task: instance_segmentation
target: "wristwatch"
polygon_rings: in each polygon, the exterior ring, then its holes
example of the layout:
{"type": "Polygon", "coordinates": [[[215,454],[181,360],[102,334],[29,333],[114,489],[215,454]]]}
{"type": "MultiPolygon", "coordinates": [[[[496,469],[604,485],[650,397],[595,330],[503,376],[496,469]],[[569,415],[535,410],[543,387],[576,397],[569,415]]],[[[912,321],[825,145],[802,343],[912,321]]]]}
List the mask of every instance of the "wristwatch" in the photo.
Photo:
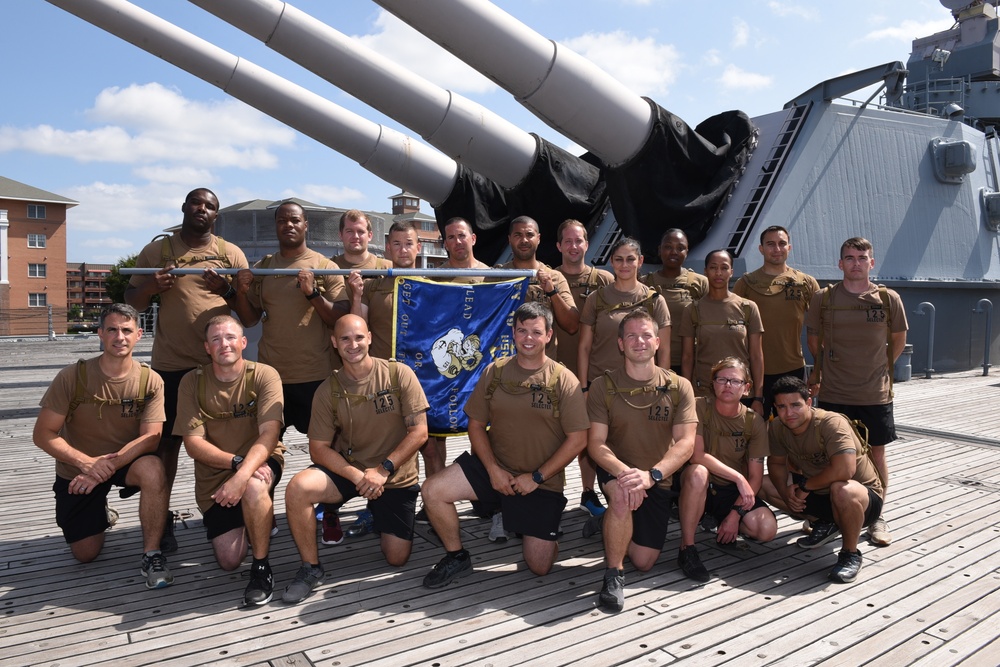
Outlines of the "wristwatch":
{"type": "Polygon", "coordinates": [[[395,467],[392,461],[387,458],[380,465],[387,471],[390,476],[395,472],[395,467]]]}
{"type": "Polygon", "coordinates": [[[798,488],[807,493],[812,492],[806,486],[808,479],[804,476],[800,476],[796,481],[798,488]]]}
{"type": "Polygon", "coordinates": [[[543,292],[544,296],[550,298],[554,296],[558,293],[558,289],[551,289],[553,290],[547,292],[543,292]]]}
{"type": "Polygon", "coordinates": [[[532,480],[537,484],[541,485],[540,484],[544,483],[545,479],[543,475],[541,474],[539,470],[536,470],[531,473],[532,480]]]}
{"type": "Polygon", "coordinates": [[[649,474],[654,483],[659,483],[663,481],[663,475],[661,471],[654,467],[649,470],[649,474]]]}
{"type": "Polygon", "coordinates": [[[308,300],[312,300],[321,296],[321,293],[318,287],[314,286],[314,289],[311,294],[305,296],[308,300]]]}
{"type": "Polygon", "coordinates": [[[237,470],[239,465],[243,462],[244,458],[243,456],[235,455],[232,459],[231,464],[231,468],[234,472],[237,470]]]}

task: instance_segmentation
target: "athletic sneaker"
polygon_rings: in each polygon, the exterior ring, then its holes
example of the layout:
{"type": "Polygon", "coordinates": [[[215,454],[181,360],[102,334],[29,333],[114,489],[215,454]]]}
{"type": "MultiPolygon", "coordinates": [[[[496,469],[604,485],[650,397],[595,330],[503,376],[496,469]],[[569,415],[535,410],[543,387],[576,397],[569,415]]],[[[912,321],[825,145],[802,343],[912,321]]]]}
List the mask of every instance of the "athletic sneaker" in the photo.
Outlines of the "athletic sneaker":
{"type": "Polygon", "coordinates": [[[584,490],[581,496],[580,509],[589,513],[592,517],[602,515],[606,510],[595,491],[591,490],[584,490]]]}
{"type": "Polygon", "coordinates": [[[167,566],[166,558],[160,553],[155,553],[151,555],[142,554],[141,574],[146,578],[145,586],[149,589],[156,589],[168,587],[172,584],[174,579],[167,566]]]}
{"type": "Polygon", "coordinates": [[[272,519],[272,527],[270,533],[271,538],[275,536],[279,533],[279,529],[275,516],[272,519]]]}
{"type": "Polygon", "coordinates": [[[679,551],[678,558],[678,566],[687,577],[693,580],[704,583],[710,580],[711,576],[709,572],[702,563],[695,546],[691,545],[683,548],[679,551]]]}
{"type": "Polygon", "coordinates": [[[842,549],[839,553],[837,565],[829,572],[829,578],[835,582],[844,583],[852,583],[857,577],[862,567],[862,555],[859,549],[853,553],[842,549]]]}
{"type": "Polygon", "coordinates": [[[259,606],[267,603],[272,599],[273,589],[273,575],[270,567],[266,562],[259,565],[255,564],[252,565],[249,573],[250,580],[244,592],[243,602],[244,606],[259,606]]]}
{"type": "Polygon", "coordinates": [[[163,554],[176,552],[178,548],[178,543],[175,537],[174,532],[175,512],[168,510],[168,514],[165,525],[163,534],[160,543],[160,550],[163,554]]]}
{"type": "Polygon", "coordinates": [[[590,516],[585,522],[582,529],[582,536],[585,538],[589,538],[597,533],[602,531],[603,523],[603,515],[599,516],[590,516]]]}
{"type": "Polygon", "coordinates": [[[348,527],[344,534],[348,537],[360,537],[368,534],[374,532],[374,518],[372,512],[366,508],[358,513],[356,521],[348,527]]]}
{"type": "Polygon", "coordinates": [[[699,525],[704,532],[717,533],[718,529],[718,523],[714,516],[714,515],[705,512],[700,520],[699,525]]]}
{"type": "Polygon", "coordinates": [[[322,529],[321,543],[325,545],[336,545],[341,543],[344,539],[344,535],[338,515],[333,512],[325,512],[321,523],[322,529]]]}
{"type": "Polygon", "coordinates": [[[467,576],[473,571],[470,555],[464,550],[458,557],[448,554],[423,578],[423,586],[432,589],[442,588],[455,579],[467,576]]]}
{"type": "Polygon", "coordinates": [[[889,546],[892,542],[892,537],[887,524],[880,515],[868,528],[868,536],[870,543],[876,546],[889,546]]]}
{"type": "Polygon", "coordinates": [[[287,586],[283,592],[282,599],[285,603],[295,604],[307,598],[323,579],[325,572],[321,565],[315,566],[308,564],[302,564],[298,570],[292,583],[287,586]]]}
{"type": "Polygon", "coordinates": [[[797,540],[797,545],[803,548],[810,549],[818,548],[835,539],[841,534],[840,530],[835,523],[817,522],[812,522],[812,530],[809,535],[802,537],[797,540]]]}
{"type": "Polygon", "coordinates": [[[415,523],[423,525],[429,525],[430,523],[425,507],[422,507],[415,515],[415,523]]]}
{"type": "Polygon", "coordinates": [[[602,590],[599,595],[598,606],[607,610],[617,612],[621,611],[624,606],[624,580],[623,571],[615,568],[608,568],[605,573],[602,590]]]}
{"type": "Polygon", "coordinates": [[[106,500],[105,508],[106,516],[110,527],[115,526],[118,521],[120,517],[119,512],[114,508],[109,505],[106,500]]]}
{"type": "Polygon", "coordinates": [[[504,543],[509,539],[509,533],[504,529],[503,522],[502,512],[498,512],[493,515],[491,528],[489,534],[489,539],[491,542],[504,543]]]}

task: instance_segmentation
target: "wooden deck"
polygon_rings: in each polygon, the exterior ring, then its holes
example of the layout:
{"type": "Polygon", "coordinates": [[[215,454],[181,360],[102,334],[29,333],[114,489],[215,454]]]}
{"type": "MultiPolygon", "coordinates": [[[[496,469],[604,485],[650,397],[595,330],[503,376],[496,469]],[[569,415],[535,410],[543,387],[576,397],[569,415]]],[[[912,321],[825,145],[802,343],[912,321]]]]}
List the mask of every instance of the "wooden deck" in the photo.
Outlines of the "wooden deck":
{"type": "MultiPolygon", "coordinates": [[[[276,601],[253,610],[239,608],[247,568],[226,574],[215,565],[193,499],[192,465],[184,460],[171,507],[191,514],[177,529],[180,549],[168,559],[177,582],[166,590],[146,591],[139,573],[140,545],[136,499],[110,499],[122,515],[97,562],[75,564],[55,524],[51,494],[53,463],[30,442],[38,400],[55,371],[78,357],[97,354],[97,340],[21,343],[0,341],[0,439],[5,454],[0,513],[0,665],[324,665],[419,665],[429,667],[467,665],[792,665],[999,665],[1000,657],[1000,380],[976,371],[898,384],[896,415],[902,438],[888,448],[892,480],[885,514],[896,541],[882,550],[862,544],[865,566],[855,585],[836,585],[825,579],[840,543],[809,552],[794,546],[800,524],[780,514],[777,540],[736,553],[713,547],[714,535],[699,533],[699,547],[713,580],[694,586],[675,566],[679,530],[672,523],[663,557],[649,574],[626,568],[626,609],[614,616],[594,607],[603,572],[601,539],[580,536],[585,515],[571,503],[562,523],[561,557],[550,575],[535,577],[520,564],[520,542],[495,545],[487,541],[489,523],[464,512],[463,537],[474,558],[475,574],[436,592],[421,588],[421,578],[442,555],[439,547],[417,536],[410,564],[398,570],[383,564],[375,537],[365,537],[320,550],[327,578],[314,595],[295,607],[276,601]]],[[[283,517],[283,484],[308,461],[304,438],[293,432],[277,508],[280,533],[274,540],[271,555],[278,593],[291,579],[299,562],[283,517]]],[[[578,471],[570,470],[569,498],[579,498],[578,471]]],[[[467,445],[455,438],[449,442],[449,461],[467,445]]],[[[342,515],[349,524],[360,504],[348,503],[342,515]]],[[[138,349],[148,355],[148,340],[138,349]]]]}

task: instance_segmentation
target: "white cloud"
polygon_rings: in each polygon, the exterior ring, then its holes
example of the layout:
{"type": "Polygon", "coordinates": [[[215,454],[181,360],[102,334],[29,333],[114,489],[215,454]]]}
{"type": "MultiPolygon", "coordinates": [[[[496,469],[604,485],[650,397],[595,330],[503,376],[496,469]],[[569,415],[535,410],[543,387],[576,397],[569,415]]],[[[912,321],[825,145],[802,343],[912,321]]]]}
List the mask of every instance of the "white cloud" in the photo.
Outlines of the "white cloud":
{"type": "Polygon", "coordinates": [[[195,164],[204,169],[226,167],[249,169],[274,168],[279,161],[271,149],[289,147],[295,143],[295,132],[235,100],[203,102],[186,99],[180,92],[155,83],[141,85],[134,84],[126,88],[107,88],[99,93],[92,108],[84,114],[92,121],[104,125],[95,129],[67,130],[44,125],[27,128],[0,127],[0,152],[18,150],[39,154],[71,158],[79,162],[103,162],[133,165],[168,164],[195,164]]]}
{"type": "Polygon", "coordinates": [[[753,92],[768,88],[773,84],[773,77],[756,73],[748,72],[734,65],[731,64],[726,66],[719,80],[723,87],[729,90],[737,90],[745,92],[753,92]]]}
{"type": "Polygon", "coordinates": [[[652,96],[667,94],[670,85],[674,83],[681,66],[681,58],[674,45],[658,43],[652,38],[637,38],[623,31],[608,33],[589,33],[564,41],[565,45],[599,66],[637,94],[652,96]]]}
{"type": "Polygon", "coordinates": [[[475,93],[487,93],[496,89],[496,85],[472,68],[385,10],[381,10],[375,22],[378,32],[354,37],[370,48],[393,61],[417,73],[441,87],[458,92],[475,93]]]}
{"type": "MultiPolygon", "coordinates": [[[[99,182],[73,187],[68,190],[67,195],[81,203],[72,209],[68,217],[68,223],[74,234],[106,234],[110,232],[122,233],[132,231],[148,234],[142,245],[166,228],[180,222],[180,206],[184,195],[172,184],[149,183],[142,185],[99,182]],[[177,211],[168,215],[167,211],[177,211]]],[[[89,244],[93,239],[84,238],[81,244],[89,244]]],[[[138,250],[135,240],[131,245],[132,250],[138,250]]]]}
{"type": "Polygon", "coordinates": [[[720,53],[717,49],[709,49],[702,54],[702,61],[705,65],[712,66],[717,66],[722,64],[722,59],[720,53]]]}
{"type": "Polygon", "coordinates": [[[750,31],[750,25],[745,21],[738,18],[733,18],[733,37],[731,45],[732,48],[740,48],[747,45],[749,41],[750,31]]]}
{"type": "Polygon", "coordinates": [[[913,39],[949,29],[952,23],[948,20],[942,21],[938,20],[932,21],[920,22],[909,20],[905,20],[898,25],[886,27],[868,32],[858,41],[865,42],[875,42],[890,40],[909,45],[913,39]]]}
{"type": "Polygon", "coordinates": [[[820,14],[818,10],[812,7],[801,4],[791,4],[772,0],[767,6],[772,13],[780,17],[795,17],[810,21],[814,21],[820,19],[820,14]]]}
{"type": "Polygon", "coordinates": [[[105,237],[100,239],[88,239],[79,244],[81,247],[110,249],[115,250],[127,250],[132,248],[133,242],[129,239],[109,237],[105,237]]]}

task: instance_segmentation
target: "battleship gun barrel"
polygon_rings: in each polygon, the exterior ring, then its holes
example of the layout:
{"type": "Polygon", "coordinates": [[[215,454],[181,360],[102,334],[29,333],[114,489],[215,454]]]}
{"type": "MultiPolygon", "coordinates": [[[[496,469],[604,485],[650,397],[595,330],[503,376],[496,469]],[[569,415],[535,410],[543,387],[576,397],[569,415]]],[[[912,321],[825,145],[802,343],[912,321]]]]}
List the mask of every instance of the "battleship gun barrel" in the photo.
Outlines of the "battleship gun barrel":
{"type": "Polygon", "coordinates": [[[634,157],[644,145],[650,133],[654,119],[650,104],[597,66],[566,47],[544,37],[493,4],[482,0],[374,0],[378,4],[482,73],[512,94],[519,102],[552,127],[592,152],[609,166],[619,165],[634,157]]]}
{"type": "MultiPolygon", "coordinates": [[[[538,270],[499,269],[307,269],[315,275],[332,275],[347,276],[357,271],[362,277],[408,277],[449,278],[481,277],[487,275],[491,278],[534,278],[538,270]]],[[[253,268],[249,269],[213,268],[214,272],[221,275],[234,275],[243,270],[248,270],[258,276],[296,276],[304,269],[271,269],[253,268]]],[[[123,275],[152,275],[161,272],[163,268],[122,268],[117,271],[123,275]]],[[[172,268],[167,272],[173,275],[202,275],[208,268],[172,268]]]]}
{"type": "Polygon", "coordinates": [[[512,188],[525,178],[535,158],[537,145],[534,137],[480,105],[430,82],[312,16],[281,0],[189,0],[194,4],[261,41],[274,50],[413,130],[445,154],[506,188],[512,188]]]}
{"type": "Polygon", "coordinates": [[[401,133],[363,118],[244,59],[238,57],[124,0],[47,0],[52,4],[147,51],[221,89],[234,97],[352,159],[377,176],[436,205],[446,200],[454,187],[458,171],[455,161],[401,133]]]}

